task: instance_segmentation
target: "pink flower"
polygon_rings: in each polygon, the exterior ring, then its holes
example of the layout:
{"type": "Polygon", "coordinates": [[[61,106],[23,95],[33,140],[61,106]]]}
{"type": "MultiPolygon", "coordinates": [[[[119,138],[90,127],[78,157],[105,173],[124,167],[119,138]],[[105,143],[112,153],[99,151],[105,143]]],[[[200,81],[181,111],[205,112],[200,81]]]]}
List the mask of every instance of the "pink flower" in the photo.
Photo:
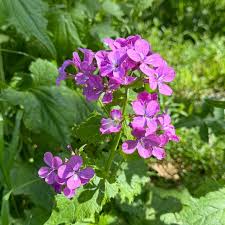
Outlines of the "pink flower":
{"type": "Polygon", "coordinates": [[[161,66],[156,69],[155,70],[148,67],[145,67],[145,74],[149,75],[148,76],[150,88],[153,90],[156,90],[158,86],[159,93],[160,93],[167,96],[172,95],[173,92],[171,88],[166,84],[165,83],[173,81],[175,77],[175,73],[174,69],[170,67],[165,63],[164,62],[161,66]]]}
{"type": "Polygon", "coordinates": [[[111,118],[106,118],[108,119],[103,118],[101,121],[101,124],[100,131],[103,135],[104,134],[116,133],[120,131],[121,129],[122,114],[121,110],[113,109],[110,113],[111,118]]]}
{"type": "Polygon", "coordinates": [[[159,147],[160,145],[160,139],[157,135],[153,134],[151,135],[145,136],[146,132],[144,129],[134,129],[132,133],[136,138],[136,140],[129,140],[125,142],[122,144],[122,148],[123,152],[127,154],[131,154],[135,152],[136,148],[137,150],[139,155],[143,158],[148,158],[152,156],[155,156],[156,158],[161,160],[162,159],[165,157],[165,152],[163,148],[159,147]]]}
{"type": "Polygon", "coordinates": [[[157,114],[155,113],[158,113],[160,108],[157,100],[152,100],[158,98],[154,95],[149,94],[146,92],[142,92],[138,94],[137,101],[136,99],[133,103],[132,101],[132,107],[136,115],[133,120],[131,124],[133,128],[144,128],[148,126],[149,127],[154,130],[152,132],[152,133],[156,131],[157,127],[157,124],[155,119],[153,119],[153,116],[157,114]]]}

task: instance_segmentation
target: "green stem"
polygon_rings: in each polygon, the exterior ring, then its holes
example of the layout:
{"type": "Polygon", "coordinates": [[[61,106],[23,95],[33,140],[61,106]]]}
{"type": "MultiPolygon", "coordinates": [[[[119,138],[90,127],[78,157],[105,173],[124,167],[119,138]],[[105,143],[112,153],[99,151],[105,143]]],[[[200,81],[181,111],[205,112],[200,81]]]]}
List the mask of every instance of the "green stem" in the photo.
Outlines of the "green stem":
{"type": "MultiPolygon", "coordinates": [[[[109,157],[107,161],[106,168],[106,176],[105,176],[106,178],[109,174],[114,157],[116,151],[118,147],[121,137],[122,133],[122,128],[121,131],[118,133],[116,135],[113,141],[109,157]]],[[[125,95],[122,107],[122,112],[123,118],[125,113],[128,97],[128,88],[126,87],[125,91],[125,95]]]]}

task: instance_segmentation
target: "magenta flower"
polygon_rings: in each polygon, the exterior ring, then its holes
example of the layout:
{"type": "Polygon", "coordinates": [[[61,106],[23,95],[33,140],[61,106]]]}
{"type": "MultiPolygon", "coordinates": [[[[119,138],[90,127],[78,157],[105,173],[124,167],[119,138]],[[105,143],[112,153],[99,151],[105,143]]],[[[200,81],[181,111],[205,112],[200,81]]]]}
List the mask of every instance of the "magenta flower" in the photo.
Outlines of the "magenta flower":
{"type": "Polygon", "coordinates": [[[131,154],[135,152],[136,148],[137,150],[139,155],[143,158],[148,158],[152,156],[154,156],[158,159],[160,159],[164,158],[165,154],[165,153],[164,149],[159,147],[160,143],[160,139],[157,135],[153,134],[151,135],[145,136],[146,132],[145,129],[134,129],[132,132],[133,136],[137,137],[136,138],[136,140],[129,140],[125,142],[122,144],[122,148],[123,152],[127,154],[131,154]]]}
{"type": "Polygon", "coordinates": [[[101,77],[94,75],[91,75],[86,83],[86,86],[84,86],[83,93],[88,101],[94,101],[98,100],[100,96],[103,92],[104,91],[104,87],[103,82],[101,77]]]}
{"type": "Polygon", "coordinates": [[[53,184],[57,182],[57,169],[62,165],[62,161],[60,157],[56,156],[54,158],[51,152],[46,152],[44,155],[44,162],[45,162],[47,166],[43,167],[40,168],[38,172],[39,177],[40,177],[46,180],[44,181],[49,184],[53,184]]]}
{"type": "Polygon", "coordinates": [[[145,68],[145,71],[148,76],[149,80],[149,84],[151,89],[154,90],[158,88],[159,92],[164,95],[168,95],[166,96],[172,95],[173,92],[171,88],[166,84],[165,83],[173,81],[175,77],[175,71],[165,63],[163,64],[155,70],[154,70],[150,68],[145,68]]]}
{"type": "Polygon", "coordinates": [[[103,103],[106,104],[111,103],[113,99],[113,92],[116,90],[120,87],[120,83],[119,83],[115,80],[113,79],[109,79],[109,80],[107,84],[105,84],[104,93],[102,100],[103,103]]]}
{"type": "Polygon", "coordinates": [[[73,61],[71,60],[67,60],[63,62],[62,66],[58,69],[59,75],[56,80],[56,85],[59,86],[61,81],[65,80],[67,78],[67,74],[66,69],[69,65],[74,65],[73,61]]]}
{"type": "Polygon", "coordinates": [[[111,52],[108,53],[108,60],[102,62],[101,65],[100,72],[101,70],[101,76],[105,76],[112,77],[116,79],[117,78],[123,77],[125,74],[125,70],[122,66],[122,63],[126,57],[126,53],[118,50],[111,52]]]}
{"type": "Polygon", "coordinates": [[[93,72],[96,68],[93,64],[94,54],[91,50],[82,48],[78,49],[84,54],[84,58],[82,62],[77,52],[74,52],[73,55],[73,59],[71,60],[66,60],[59,69],[59,75],[56,81],[56,84],[59,85],[61,81],[66,79],[68,75],[67,76],[66,68],[71,65],[75,66],[78,70],[78,72],[75,76],[75,81],[76,79],[77,84],[81,85],[85,84],[89,77],[93,72]]]}
{"type": "Polygon", "coordinates": [[[89,76],[93,74],[93,72],[96,68],[93,64],[94,54],[91,50],[87,49],[84,49],[80,48],[79,50],[84,54],[84,58],[82,62],[77,52],[74,52],[73,55],[73,61],[76,66],[79,70],[79,71],[75,76],[75,80],[78,85],[84,85],[87,81],[89,78],[89,76]]]}
{"type": "Polygon", "coordinates": [[[67,198],[71,198],[75,195],[76,189],[83,185],[87,184],[94,175],[94,171],[92,168],[88,167],[84,169],[81,169],[83,162],[82,158],[79,156],[72,156],[68,162],[58,168],[58,177],[64,180],[66,180],[66,186],[63,191],[65,196],[69,197],[67,198]]]}
{"type": "Polygon", "coordinates": [[[160,115],[157,118],[159,124],[162,131],[163,129],[164,133],[164,136],[167,136],[168,138],[168,140],[174,141],[178,142],[179,141],[179,137],[176,135],[174,126],[171,123],[171,119],[169,115],[165,113],[160,115]]]}
{"type": "Polygon", "coordinates": [[[121,129],[122,114],[121,110],[113,109],[110,113],[111,118],[104,118],[101,120],[101,124],[100,131],[102,134],[106,134],[115,133],[119,132],[121,129]]]}
{"type": "Polygon", "coordinates": [[[151,128],[153,133],[156,131],[157,127],[156,119],[155,121],[153,118],[153,116],[157,113],[159,112],[160,106],[159,108],[159,104],[156,100],[152,100],[153,98],[157,98],[156,97],[155,95],[151,95],[146,92],[139,93],[138,98],[138,99],[133,102],[132,103],[132,107],[136,115],[133,120],[131,124],[133,128],[146,128],[147,126],[151,128]]]}

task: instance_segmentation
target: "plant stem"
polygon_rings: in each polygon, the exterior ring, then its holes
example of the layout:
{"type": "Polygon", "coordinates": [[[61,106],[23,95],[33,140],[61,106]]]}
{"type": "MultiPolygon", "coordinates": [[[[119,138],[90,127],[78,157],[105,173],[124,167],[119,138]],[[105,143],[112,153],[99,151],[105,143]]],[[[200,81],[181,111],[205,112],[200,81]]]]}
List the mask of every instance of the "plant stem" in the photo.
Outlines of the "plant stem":
{"type": "MultiPolygon", "coordinates": [[[[109,157],[107,161],[106,168],[106,176],[105,176],[106,178],[109,174],[110,169],[114,158],[115,153],[118,147],[121,137],[122,133],[122,128],[119,133],[117,133],[113,141],[109,157]]],[[[125,91],[125,95],[122,107],[122,112],[123,118],[125,113],[128,97],[128,88],[126,87],[125,91]]]]}

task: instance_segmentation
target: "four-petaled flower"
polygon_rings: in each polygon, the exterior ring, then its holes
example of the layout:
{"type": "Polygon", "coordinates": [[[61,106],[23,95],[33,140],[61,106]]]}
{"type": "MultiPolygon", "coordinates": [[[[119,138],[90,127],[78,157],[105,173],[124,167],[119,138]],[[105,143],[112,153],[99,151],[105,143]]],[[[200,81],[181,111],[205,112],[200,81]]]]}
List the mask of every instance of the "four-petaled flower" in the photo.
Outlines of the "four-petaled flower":
{"type": "Polygon", "coordinates": [[[45,162],[47,166],[39,168],[38,175],[42,178],[44,178],[46,183],[50,184],[54,184],[57,180],[57,169],[62,165],[62,161],[60,157],[56,156],[53,157],[53,156],[51,152],[46,152],[44,155],[44,162],[45,162]]]}
{"type": "Polygon", "coordinates": [[[69,198],[73,197],[75,194],[76,189],[83,185],[87,184],[89,181],[94,175],[94,171],[92,168],[88,167],[84,169],[81,169],[83,162],[82,158],[79,156],[72,156],[69,161],[65,164],[60,166],[58,169],[58,177],[64,180],[66,180],[66,186],[63,191],[65,196],[66,196],[69,198]]]}
{"type": "Polygon", "coordinates": [[[122,114],[121,110],[113,109],[110,113],[111,118],[103,118],[101,121],[100,133],[105,134],[116,133],[120,131],[122,126],[121,125],[122,118],[122,114]]]}

